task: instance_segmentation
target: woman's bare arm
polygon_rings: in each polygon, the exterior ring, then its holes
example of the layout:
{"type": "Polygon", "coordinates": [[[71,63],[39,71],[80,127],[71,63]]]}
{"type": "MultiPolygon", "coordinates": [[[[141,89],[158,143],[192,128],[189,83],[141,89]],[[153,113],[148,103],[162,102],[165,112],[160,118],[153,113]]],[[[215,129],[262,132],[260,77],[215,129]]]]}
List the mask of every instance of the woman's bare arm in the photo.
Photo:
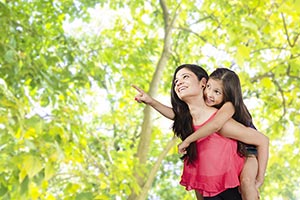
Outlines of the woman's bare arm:
{"type": "Polygon", "coordinates": [[[253,144],[253,145],[257,146],[258,154],[258,170],[257,181],[260,182],[260,186],[263,183],[269,156],[269,138],[255,129],[248,127],[245,126],[232,119],[231,119],[227,121],[219,132],[224,136],[249,144],[253,144]]]}
{"type": "Polygon", "coordinates": [[[233,116],[234,112],[235,112],[234,107],[231,102],[226,102],[217,112],[213,119],[201,127],[196,131],[188,137],[180,144],[178,146],[178,152],[182,154],[186,154],[186,149],[190,144],[191,143],[199,139],[207,136],[220,130],[227,121],[233,116]]]}
{"type": "Polygon", "coordinates": [[[175,115],[171,107],[169,107],[161,103],[150,96],[144,91],[138,87],[134,85],[131,86],[136,89],[139,93],[135,96],[135,100],[140,103],[144,103],[152,107],[164,116],[169,119],[174,119],[175,115]]]}

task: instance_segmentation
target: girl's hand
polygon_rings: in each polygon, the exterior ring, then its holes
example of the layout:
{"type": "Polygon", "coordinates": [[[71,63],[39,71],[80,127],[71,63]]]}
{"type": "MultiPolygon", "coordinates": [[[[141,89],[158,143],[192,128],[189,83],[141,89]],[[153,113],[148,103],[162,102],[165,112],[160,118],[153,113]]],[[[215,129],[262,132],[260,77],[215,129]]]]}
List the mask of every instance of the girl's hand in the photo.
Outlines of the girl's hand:
{"type": "Polygon", "coordinates": [[[152,101],[153,100],[151,96],[150,96],[144,91],[135,85],[132,85],[132,87],[136,89],[139,93],[135,96],[135,100],[139,103],[144,103],[150,105],[152,101]]]}
{"type": "Polygon", "coordinates": [[[181,154],[186,154],[187,153],[186,149],[189,145],[190,144],[184,141],[178,145],[178,153],[181,154]]]}
{"type": "Polygon", "coordinates": [[[257,189],[258,199],[260,199],[260,196],[259,189],[262,185],[263,184],[263,180],[259,179],[256,179],[255,183],[256,191],[257,189]]]}
{"type": "Polygon", "coordinates": [[[257,179],[256,178],[255,185],[258,190],[263,184],[263,180],[257,179]]]}

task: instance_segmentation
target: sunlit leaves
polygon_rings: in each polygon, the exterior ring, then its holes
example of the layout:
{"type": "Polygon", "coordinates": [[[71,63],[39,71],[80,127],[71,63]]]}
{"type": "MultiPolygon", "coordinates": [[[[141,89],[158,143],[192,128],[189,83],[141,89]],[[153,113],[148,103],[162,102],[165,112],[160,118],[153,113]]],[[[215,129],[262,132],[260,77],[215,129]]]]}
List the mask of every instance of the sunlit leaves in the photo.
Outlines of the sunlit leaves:
{"type": "MultiPolygon", "coordinates": [[[[135,84],[147,91],[163,49],[164,24],[163,13],[159,3],[154,1],[92,1],[88,0],[74,1],[32,1],[14,0],[0,3],[0,22],[1,26],[0,39],[0,152],[0,197],[4,199],[104,199],[120,198],[125,199],[133,192],[139,193],[142,189],[134,176],[134,172],[147,179],[147,174],[152,168],[157,158],[173,135],[170,128],[155,115],[148,156],[146,165],[139,166],[135,156],[139,141],[144,105],[138,104],[133,100],[135,93],[130,84],[135,84]],[[70,22],[77,23],[78,29],[64,30],[70,22]]],[[[172,74],[175,66],[184,63],[196,63],[202,65],[210,72],[218,66],[231,67],[239,74],[246,98],[255,100],[256,106],[251,112],[258,129],[271,138],[271,155],[265,184],[261,190],[262,198],[271,199],[275,196],[292,199],[296,197],[295,191],[299,186],[297,153],[299,153],[299,100],[300,95],[299,82],[300,75],[299,66],[300,47],[299,42],[299,0],[277,1],[197,1],[189,1],[183,0],[179,5],[177,1],[167,1],[169,20],[176,16],[176,20],[172,37],[171,55],[165,68],[163,77],[159,83],[159,94],[169,96],[172,74]]],[[[152,185],[149,198],[178,198],[187,199],[193,195],[185,191],[176,181],[180,176],[182,164],[178,157],[175,145],[167,155],[152,185]]]]}
{"type": "Polygon", "coordinates": [[[40,159],[32,155],[28,155],[28,156],[23,157],[23,162],[22,166],[23,168],[26,172],[29,177],[30,178],[31,178],[37,174],[43,167],[40,159]]]}
{"type": "Polygon", "coordinates": [[[249,47],[243,45],[239,45],[237,48],[237,52],[235,56],[238,65],[243,65],[245,60],[248,60],[250,56],[250,48],[247,48],[249,47]]]}

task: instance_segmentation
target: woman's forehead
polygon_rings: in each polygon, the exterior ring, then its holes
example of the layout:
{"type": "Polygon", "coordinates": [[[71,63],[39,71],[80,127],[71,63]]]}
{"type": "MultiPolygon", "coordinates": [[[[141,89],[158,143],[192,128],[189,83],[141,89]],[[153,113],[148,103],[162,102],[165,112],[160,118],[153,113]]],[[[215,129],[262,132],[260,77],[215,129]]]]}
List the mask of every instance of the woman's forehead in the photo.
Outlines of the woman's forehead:
{"type": "Polygon", "coordinates": [[[184,75],[185,74],[193,74],[190,70],[186,68],[183,68],[179,70],[176,74],[176,78],[184,75]]]}

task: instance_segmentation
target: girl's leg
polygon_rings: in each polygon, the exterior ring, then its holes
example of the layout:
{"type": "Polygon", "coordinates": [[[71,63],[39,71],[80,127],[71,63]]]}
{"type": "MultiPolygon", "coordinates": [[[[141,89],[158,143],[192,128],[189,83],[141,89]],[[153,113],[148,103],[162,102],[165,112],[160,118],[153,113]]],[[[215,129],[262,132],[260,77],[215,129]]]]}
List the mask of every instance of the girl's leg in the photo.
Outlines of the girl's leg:
{"type": "Polygon", "coordinates": [[[204,200],[203,196],[196,190],[195,191],[195,195],[196,193],[197,200],[204,200]]]}
{"type": "Polygon", "coordinates": [[[256,156],[247,157],[247,158],[240,176],[240,180],[241,186],[240,186],[242,197],[243,200],[258,200],[259,198],[259,194],[257,189],[255,186],[255,182],[258,170],[258,162],[256,156]]]}

